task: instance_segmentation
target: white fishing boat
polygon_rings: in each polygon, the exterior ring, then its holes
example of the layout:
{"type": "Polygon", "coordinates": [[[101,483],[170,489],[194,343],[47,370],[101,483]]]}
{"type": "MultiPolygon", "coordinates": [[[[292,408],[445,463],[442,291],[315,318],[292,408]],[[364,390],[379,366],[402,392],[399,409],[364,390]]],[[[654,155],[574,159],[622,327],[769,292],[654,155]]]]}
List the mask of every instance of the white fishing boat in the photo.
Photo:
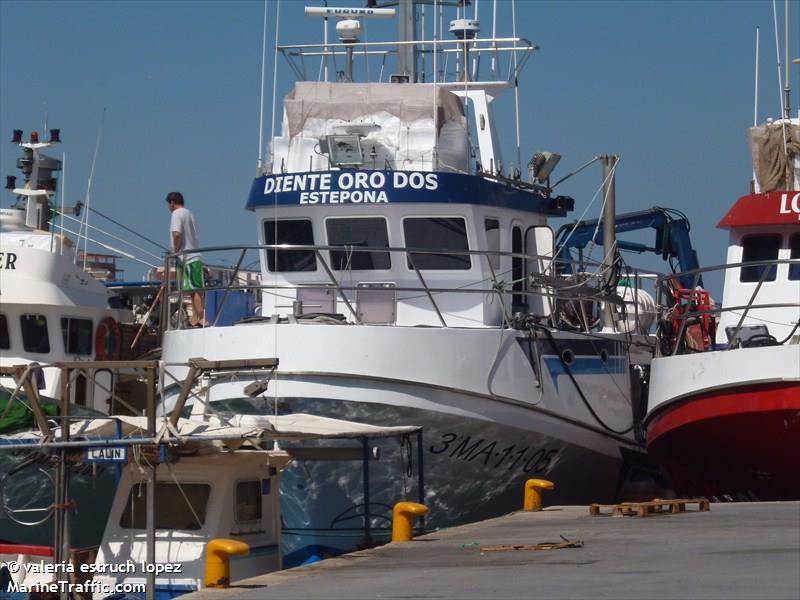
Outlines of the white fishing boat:
{"type": "Polygon", "coordinates": [[[660,355],[653,360],[647,418],[648,449],[680,494],[732,501],[797,500],[800,496],[800,262],[800,119],[787,117],[749,130],[755,177],[753,192],[738,199],[717,225],[730,231],[726,265],[682,274],[692,283],[678,286],[671,277],[661,282],[665,307],[660,330],[660,355]],[[707,291],[696,287],[701,276],[715,270],[725,274],[722,306],[714,306],[707,291]]]}
{"type": "MultiPolygon", "coordinates": [[[[140,328],[131,309],[106,284],[115,264],[107,255],[100,266],[79,242],[87,239],[86,212],[81,215],[80,208],[67,208],[58,194],[58,176],[63,162],[44,153],[60,142],[60,130],[51,129],[46,141],[32,131],[25,140],[22,130],[15,130],[12,142],[23,153],[16,163],[26,181],[17,186],[17,177],[7,176],[6,190],[14,197],[14,205],[0,209],[0,368],[20,367],[0,377],[0,434],[34,424],[34,414],[17,400],[35,394],[49,400],[42,408],[48,416],[55,415],[64,390],[69,390],[68,398],[74,412],[101,413],[136,412],[136,408],[125,402],[123,387],[135,385],[136,375],[107,369],[71,370],[69,383],[61,378],[64,372],[52,366],[57,363],[128,359],[153,346],[155,336],[145,331],[136,339],[136,347],[132,351],[131,344],[140,328]],[[76,222],[84,234],[75,241],[66,234],[76,222]]],[[[0,508],[0,541],[47,542],[51,536],[50,529],[27,527],[14,521],[0,508]]],[[[37,501],[49,483],[43,476],[35,476],[25,484],[10,486],[7,490],[17,507],[37,501]]],[[[83,501],[91,501],[99,489],[108,491],[113,479],[101,475],[75,489],[75,494],[83,501]]],[[[91,519],[80,531],[87,544],[101,533],[101,526],[91,519]]],[[[18,460],[0,455],[0,479],[18,465],[18,460]]]]}
{"type": "MultiPolygon", "coordinates": [[[[0,451],[28,450],[61,456],[59,469],[75,469],[66,464],[109,462],[119,465],[120,475],[99,546],[73,551],[69,506],[56,520],[56,546],[50,547],[0,543],[2,593],[16,593],[16,597],[33,598],[42,593],[84,593],[94,597],[171,598],[209,586],[219,586],[282,568],[279,488],[281,473],[297,453],[315,460],[337,459],[354,449],[357,455],[376,439],[418,433],[417,426],[380,427],[304,414],[261,416],[218,415],[200,411],[197,402],[190,418],[176,420],[121,416],[75,420],[46,431],[28,431],[0,436],[0,451]],[[316,451],[302,446],[308,441],[324,439],[350,442],[349,446],[316,451]],[[222,552],[230,559],[230,572],[206,568],[222,552]]],[[[364,473],[369,473],[369,456],[364,454],[364,473]]],[[[71,505],[71,497],[64,496],[59,505],[71,505]]],[[[368,492],[370,482],[367,475],[362,483],[368,492]]],[[[55,505],[50,507],[51,514],[63,512],[55,505]]]]}
{"type": "MultiPolygon", "coordinates": [[[[112,307],[113,294],[83,267],[82,254],[70,238],[58,232],[52,218],[57,212],[56,175],[62,168],[62,161],[46,156],[42,151],[60,142],[59,130],[51,130],[49,141],[41,141],[34,131],[27,142],[22,140],[23,132],[17,130],[13,140],[24,152],[18,163],[26,182],[17,188],[15,177],[8,177],[6,188],[17,198],[14,206],[0,209],[0,342],[0,367],[34,363],[45,365],[60,361],[118,358],[121,347],[119,321],[132,321],[131,311],[112,307]]],[[[72,402],[107,412],[112,408],[106,401],[109,395],[97,387],[84,385],[75,387],[72,402]]],[[[55,369],[41,369],[34,374],[41,394],[51,398],[60,398],[60,386],[55,369]]],[[[3,379],[2,384],[9,388],[11,380],[3,379]]],[[[113,388],[112,381],[105,381],[107,389],[113,388]]]]}
{"type": "MultiPolygon", "coordinates": [[[[383,425],[413,421],[425,427],[426,503],[432,508],[426,525],[438,527],[491,517],[520,507],[523,480],[538,476],[556,482],[547,500],[562,504],[615,500],[632,465],[642,460],[644,448],[635,435],[643,371],[630,361],[630,349],[647,337],[649,311],[628,296],[628,323],[622,311],[625,301],[616,294],[617,265],[613,260],[566,276],[554,265],[554,234],[547,220],[568,214],[574,200],[553,194],[549,175],[560,157],[553,153],[534,153],[524,180],[519,162],[503,159],[500,142],[509,136],[499,130],[492,112],[504,91],[515,96],[522,68],[538,47],[522,37],[479,36],[483,24],[459,2],[439,2],[427,15],[427,32],[418,31],[423,2],[399,1],[400,42],[361,42],[366,19],[395,16],[392,8],[306,7],[306,15],[335,20],[340,41],[278,47],[301,78],[314,60],[314,80],[298,82],[282,104],[281,130],[272,137],[269,157],[259,168],[246,205],[254,217],[257,244],[236,247],[242,265],[255,255],[261,264],[260,311],[234,324],[193,329],[171,327],[164,333],[163,357],[172,364],[200,356],[210,360],[281,355],[280,369],[255,399],[242,391],[258,380],[246,375],[204,383],[210,402],[245,412],[298,411],[383,425]],[[592,314],[603,299],[607,308],[603,330],[592,314]]],[[[284,539],[294,560],[356,547],[365,512],[362,498],[351,493],[350,476],[318,464],[290,467],[283,480],[284,539]],[[310,522],[328,524],[311,530],[310,522]]],[[[404,445],[383,447],[384,462],[402,464],[406,478],[379,472],[370,510],[376,530],[386,521],[390,499],[414,488],[417,459],[404,445]]],[[[234,247],[200,249],[206,263],[234,247]]],[[[176,385],[162,407],[169,413],[179,390],[176,385]]],[[[606,181],[612,178],[614,161],[609,156],[606,181]]],[[[508,113],[520,105],[509,98],[508,113]]]]}

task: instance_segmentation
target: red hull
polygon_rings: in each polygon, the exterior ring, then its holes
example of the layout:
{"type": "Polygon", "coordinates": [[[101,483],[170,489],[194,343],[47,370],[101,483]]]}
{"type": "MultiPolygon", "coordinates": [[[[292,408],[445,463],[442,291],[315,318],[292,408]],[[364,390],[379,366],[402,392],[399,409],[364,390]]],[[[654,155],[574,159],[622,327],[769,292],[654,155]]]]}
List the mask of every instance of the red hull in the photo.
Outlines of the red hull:
{"type": "Polygon", "coordinates": [[[782,383],[721,390],[699,394],[666,406],[648,422],[648,451],[664,471],[680,496],[701,496],[723,500],[800,500],[800,386],[796,383],[782,383]]]}

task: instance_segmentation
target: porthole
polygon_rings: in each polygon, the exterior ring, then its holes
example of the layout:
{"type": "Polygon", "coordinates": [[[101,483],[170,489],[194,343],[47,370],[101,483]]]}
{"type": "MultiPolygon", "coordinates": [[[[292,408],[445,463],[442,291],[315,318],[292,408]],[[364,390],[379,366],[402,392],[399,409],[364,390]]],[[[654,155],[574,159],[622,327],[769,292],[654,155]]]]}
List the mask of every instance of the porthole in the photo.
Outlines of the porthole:
{"type": "Polygon", "coordinates": [[[607,364],[609,359],[609,355],[607,350],[605,349],[601,349],[599,356],[600,356],[600,359],[603,364],[607,364]]]}
{"type": "Polygon", "coordinates": [[[561,354],[561,358],[564,364],[568,365],[568,366],[573,364],[575,360],[575,356],[574,352],[570,349],[564,349],[561,354]]]}

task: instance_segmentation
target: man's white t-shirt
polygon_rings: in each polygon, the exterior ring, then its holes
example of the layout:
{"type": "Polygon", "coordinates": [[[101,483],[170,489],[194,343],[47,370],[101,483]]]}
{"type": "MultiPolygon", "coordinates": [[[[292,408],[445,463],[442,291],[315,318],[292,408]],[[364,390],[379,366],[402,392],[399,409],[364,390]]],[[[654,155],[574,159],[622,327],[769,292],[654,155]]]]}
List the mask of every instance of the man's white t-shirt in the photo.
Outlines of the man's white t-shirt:
{"type": "MultiPolygon", "coordinates": [[[[187,251],[199,248],[199,243],[197,233],[195,220],[191,212],[184,207],[177,207],[171,214],[170,232],[177,232],[181,234],[182,243],[180,250],[187,251]]],[[[187,264],[200,259],[200,255],[195,253],[187,253],[184,260],[187,264]]]]}

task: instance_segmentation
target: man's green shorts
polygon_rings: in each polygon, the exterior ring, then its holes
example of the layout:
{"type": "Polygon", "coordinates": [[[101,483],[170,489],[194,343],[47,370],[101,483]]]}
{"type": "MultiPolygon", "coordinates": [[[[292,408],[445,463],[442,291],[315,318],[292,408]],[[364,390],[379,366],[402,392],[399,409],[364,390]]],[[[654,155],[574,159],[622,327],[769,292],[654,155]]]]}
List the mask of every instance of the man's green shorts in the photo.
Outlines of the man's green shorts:
{"type": "Polygon", "coordinates": [[[202,261],[197,260],[184,265],[183,274],[183,290],[188,291],[202,289],[204,286],[204,281],[203,277],[204,265],[202,261]]]}

